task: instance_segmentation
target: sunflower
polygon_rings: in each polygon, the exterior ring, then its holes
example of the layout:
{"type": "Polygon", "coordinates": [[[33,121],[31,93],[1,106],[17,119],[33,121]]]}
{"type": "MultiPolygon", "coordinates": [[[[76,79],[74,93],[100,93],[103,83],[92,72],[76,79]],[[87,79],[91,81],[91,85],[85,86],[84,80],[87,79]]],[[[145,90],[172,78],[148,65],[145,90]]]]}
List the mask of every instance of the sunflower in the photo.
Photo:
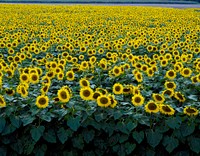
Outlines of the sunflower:
{"type": "Polygon", "coordinates": [[[183,68],[180,73],[182,76],[186,77],[190,77],[191,73],[192,75],[192,70],[189,68],[183,68]]]}
{"type": "Polygon", "coordinates": [[[28,95],[27,87],[22,85],[20,85],[20,93],[23,98],[26,98],[28,95]]]}
{"type": "Polygon", "coordinates": [[[29,74],[25,73],[21,73],[23,74],[20,74],[20,82],[23,83],[28,83],[29,81],[29,74]]]}
{"type": "Polygon", "coordinates": [[[90,82],[85,78],[81,78],[79,82],[80,86],[83,87],[89,87],[90,86],[90,82]]]}
{"type": "Polygon", "coordinates": [[[39,75],[36,73],[31,73],[30,76],[30,81],[32,84],[36,84],[39,83],[39,75]]]}
{"type": "Polygon", "coordinates": [[[103,107],[108,107],[111,103],[111,101],[109,97],[105,95],[102,95],[97,98],[97,102],[98,106],[103,107]]]}
{"type": "Polygon", "coordinates": [[[121,67],[117,66],[113,66],[115,67],[111,70],[114,72],[112,72],[116,78],[117,77],[120,76],[122,72],[121,67]]]}
{"type": "Polygon", "coordinates": [[[172,89],[172,90],[176,89],[176,85],[175,82],[172,82],[166,81],[164,85],[166,89],[172,89]]]}
{"type": "Polygon", "coordinates": [[[123,92],[123,85],[119,83],[115,83],[112,88],[114,94],[122,94],[123,92]]]}
{"type": "Polygon", "coordinates": [[[153,99],[158,103],[163,103],[165,100],[164,96],[160,94],[157,94],[153,93],[153,99]]]}
{"type": "Polygon", "coordinates": [[[143,81],[143,77],[141,72],[138,71],[135,75],[134,75],[137,82],[142,82],[143,81]]]}
{"type": "Polygon", "coordinates": [[[13,96],[15,94],[15,90],[11,89],[6,89],[6,94],[10,96],[13,96]]]}
{"type": "Polygon", "coordinates": [[[144,98],[141,94],[136,94],[132,97],[132,101],[131,101],[134,106],[142,106],[144,102],[145,99],[144,98]]]}
{"type": "Polygon", "coordinates": [[[123,87],[123,94],[128,95],[126,94],[131,94],[133,91],[133,89],[131,85],[125,85],[127,86],[123,87]]]}
{"type": "Polygon", "coordinates": [[[154,68],[155,68],[156,71],[158,69],[156,67],[151,67],[153,68],[148,68],[146,74],[147,72],[148,77],[153,77],[154,73],[154,68]]]}
{"type": "Polygon", "coordinates": [[[196,116],[200,113],[199,112],[196,108],[190,106],[186,106],[183,111],[183,113],[189,116],[196,116]]]}
{"type": "Polygon", "coordinates": [[[155,113],[159,112],[159,106],[156,102],[152,101],[149,101],[145,106],[145,111],[149,113],[155,113]]]}
{"type": "Polygon", "coordinates": [[[160,104],[159,107],[160,112],[165,115],[174,115],[175,111],[170,105],[164,104],[160,104]]]}
{"type": "Polygon", "coordinates": [[[36,102],[36,106],[39,108],[46,108],[48,106],[49,100],[48,96],[42,95],[41,95],[37,97],[36,102]]]}
{"type": "Polygon", "coordinates": [[[111,102],[110,107],[112,108],[116,107],[117,103],[117,100],[115,100],[115,96],[113,94],[109,94],[108,97],[109,97],[111,102]]]}
{"type": "Polygon", "coordinates": [[[6,103],[3,96],[1,94],[0,97],[0,108],[5,107],[6,107],[6,103]]]}
{"type": "Polygon", "coordinates": [[[82,61],[80,66],[80,70],[84,71],[88,69],[89,69],[89,62],[87,61],[82,61]]]}
{"type": "Polygon", "coordinates": [[[59,72],[57,75],[57,79],[59,80],[63,80],[64,76],[64,73],[63,72],[59,72]]]}
{"type": "Polygon", "coordinates": [[[60,102],[64,102],[65,103],[69,101],[70,99],[70,94],[68,90],[62,87],[59,91],[58,89],[57,95],[59,99],[60,102]]]}
{"type": "Polygon", "coordinates": [[[170,97],[172,97],[174,94],[174,90],[172,89],[167,89],[163,91],[162,94],[163,96],[168,95],[170,97]]]}
{"type": "Polygon", "coordinates": [[[191,79],[192,83],[194,84],[198,82],[198,77],[196,76],[192,76],[191,79]]]}
{"type": "Polygon", "coordinates": [[[175,92],[174,97],[180,102],[184,102],[186,100],[184,96],[184,95],[179,92],[175,92]]]}
{"type": "Polygon", "coordinates": [[[93,94],[94,94],[92,89],[89,87],[83,87],[85,88],[81,88],[80,91],[80,95],[83,100],[92,100],[93,98],[93,94]]]}
{"type": "Polygon", "coordinates": [[[166,78],[173,80],[176,76],[176,72],[173,70],[168,70],[166,73],[166,78]]]}
{"type": "Polygon", "coordinates": [[[94,100],[97,100],[98,97],[102,95],[103,95],[100,91],[96,91],[92,94],[94,95],[92,96],[94,100]]]}
{"type": "Polygon", "coordinates": [[[40,89],[42,90],[40,90],[42,95],[43,95],[47,94],[48,90],[49,90],[50,84],[46,84],[40,89]]]}
{"type": "Polygon", "coordinates": [[[160,65],[163,67],[166,67],[168,64],[168,60],[166,59],[164,59],[160,61],[160,65]]]}

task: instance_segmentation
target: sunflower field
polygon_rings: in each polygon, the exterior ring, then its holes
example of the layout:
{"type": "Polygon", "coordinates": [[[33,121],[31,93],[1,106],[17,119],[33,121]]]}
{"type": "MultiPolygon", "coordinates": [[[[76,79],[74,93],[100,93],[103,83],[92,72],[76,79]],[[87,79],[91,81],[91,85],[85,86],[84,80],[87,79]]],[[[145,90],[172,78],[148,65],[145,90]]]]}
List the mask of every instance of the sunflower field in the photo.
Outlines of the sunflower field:
{"type": "Polygon", "coordinates": [[[199,115],[200,105],[200,9],[182,9],[151,7],[113,6],[71,5],[48,5],[0,4],[0,132],[0,155],[74,155],[92,156],[97,155],[118,155],[122,156],[134,154],[151,156],[156,155],[198,155],[200,151],[200,119],[199,115]]]}

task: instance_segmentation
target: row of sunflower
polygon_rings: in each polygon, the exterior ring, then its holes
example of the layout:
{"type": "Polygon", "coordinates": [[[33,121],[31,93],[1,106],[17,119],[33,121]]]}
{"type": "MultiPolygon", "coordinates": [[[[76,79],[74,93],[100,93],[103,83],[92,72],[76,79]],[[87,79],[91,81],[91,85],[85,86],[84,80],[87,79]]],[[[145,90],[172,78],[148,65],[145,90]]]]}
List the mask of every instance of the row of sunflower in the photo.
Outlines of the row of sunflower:
{"type": "Polygon", "coordinates": [[[20,96],[24,99],[35,98],[35,103],[38,108],[47,108],[52,101],[61,105],[61,109],[65,109],[65,105],[72,99],[79,101],[92,101],[101,107],[109,107],[119,109],[121,108],[119,97],[123,97],[126,102],[132,104],[132,107],[140,107],[147,113],[160,113],[166,115],[174,115],[176,111],[192,116],[198,115],[199,103],[198,101],[200,76],[200,50],[199,41],[200,31],[198,13],[193,10],[183,10],[167,8],[160,10],[160,8],[132,7],[109,7],[79,6],[44,6],[8,5],[1,4],[0,12],[4,15],[0,17],[0,82],[1,88],[0,107],[7,107],[6,101],[9,96],[16,97],[20,96]],[[33,96],[33,92],[36,92],[37,97],[33,96]]]}

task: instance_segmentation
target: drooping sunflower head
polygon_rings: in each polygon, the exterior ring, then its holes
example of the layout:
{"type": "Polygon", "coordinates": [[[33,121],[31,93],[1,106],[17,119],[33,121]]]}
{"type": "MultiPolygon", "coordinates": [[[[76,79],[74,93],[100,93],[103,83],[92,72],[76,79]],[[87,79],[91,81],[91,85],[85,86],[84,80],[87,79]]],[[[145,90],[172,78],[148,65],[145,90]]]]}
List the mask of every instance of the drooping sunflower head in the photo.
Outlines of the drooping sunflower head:
{"type": "Polygon", "coordinates": [[[160,112],[165,115],[174,115],[175,111],[170,105],[164,104],[160,104],[159,107],[160,112]]]}
{"type": "Polygon", "coordinates": [[[39,108],[46,108],[47,107],[49,103],[49,99],[48,96],[42,95],[41,95],[37,97],[36,102],[36,106],[39,108]]]}
{"type": "Polygon", "coordinates": [[[13,96],[15,94],[15,90],[13,89],[8,89],[10,88],[6,89],[6,94],[10,96],[13,96]]]}
{"type": "Polygon", "coordinates": [[[196,116],[200,113],[199,112],[196,108],[190,106],[186,106],[183,111],[184,113],[185,114],[189,116],[196,116]]]}
{"type": "Polygon", "coordinates": [[[183,94],[180,93],[182,92],[175,92],[174,96],[178,101],[183,102],[186,100],[183,94]]]}
{"type": "Polygon", "coordinates": [[[108,97],[109,97],[111,102],[110,107],[112,108],[116,107],[117,103],[117,100],[116,100],[114,95],[113,94],[109,94],[108,97]]]}
{"type": "Polygon", "coordinates": [[[166,81],[164,85],[166,89],[174,89],[172,90],[176,89],[176,85],[175,82],[172,82],[166,81]]]}
{"type": "Polygon", "coordinates": [[[164,96],[160,94],[155,94],[154,92],[153,97],[153,99],[158,103],[163,103],[165,100],[164,96]]]}
{"type": "Polygon", "coordinates": [[[174,90],[172,89],[167,89],[163,91],[162,94],[163,96],[167,96],[172,97],[174,94],[174,90]]]}
{"type": "Polygon", "coordinates": [[[98,97],[102,95],[104,95],[99,91],[95,91],[93,94],[93,99],[96,100],[97,100],[98,97]]]}
{"type": "Polygon", "coordinates": [[[138,72],[134,75],[137,82],[142,82],[143,80],[143,76],[141,72],[138,72]]]}
{"type": "Polygon", "coordinates": [[[0,97],[0,108],[5,107],[6,107],[6,103],[4,98],[1,94],[0,97]]]}

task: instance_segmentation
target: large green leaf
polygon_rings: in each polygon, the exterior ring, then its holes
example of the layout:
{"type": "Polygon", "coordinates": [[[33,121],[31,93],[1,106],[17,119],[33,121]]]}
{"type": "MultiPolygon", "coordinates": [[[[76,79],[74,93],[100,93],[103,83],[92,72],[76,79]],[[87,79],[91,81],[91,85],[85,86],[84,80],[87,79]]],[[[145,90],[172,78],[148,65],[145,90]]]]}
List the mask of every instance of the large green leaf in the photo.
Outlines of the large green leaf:
{"type": "Polygon", "coordinates": [[[45,127],[43,126],[38,126],[40,127],[36,127],[32,128],[30,132],[33,140],[36,142],[38,141],[43,134],[43,133],[45,129],[45,127]]]}
{"type": "Polygon", "coordinates": [[[191,137],[187,140],[189,141],[189,145],[191,150],[198,154],[200,153],[200,138],[192,137],[191,137]]]}
{"type": "Polygon", "coordinates": [[[22,122],[21,121],[19,118],[19,117],[12,115],[10,117],[11,124],[17,128],[19,128],[22,122]]]}
{"type": "Polygon", "coordinates": [[[163,136],[164,135],[160,133],[155,131],[155,132],[152,130],[147,130],[146,133],[147,141],[149,145],[155,148],[160,142],[163,136]]]}
{"type": "Polygon", "coordinates": [[[126,126],[126,128],[130,131],[131,131],[137,127],[137,123],[135,122],[129,121],[126,126]]]}
{"type": "Polygon", "coordinates": [[[173,129],[178,129],[180,127],[181,123],[181,119],[178,117],[174,117],[170,118],[165,121],[168,126],[173,129]]]}
{"type": "Polygon", "coordinates": [[[56,135],[54,130],[53,129],[49,129],[48,131],[44,133],[43,137],[47,142],[52,143],[56,143],[56,135]]]}
{"type": "Polygon", "coordinates": [[[77,131],[77,130],[80,126],[80,120],[81,118],[77,116],[76,118],[72,117],[67,120],[67,124],[73,131],[77,131]]]}
{"type": "Polygon", "coordinates": [[[163,144],[168,152],[171,153],[177,146],[178,148],[179,143],[178,139],[177,139],[173,137],[165,136],[163,142],[163,144]]]}
{"type": "Polygon", "coordinates": [[[86,130],[83,132],[83,136],[86,143],[88,143],[93,140],[93,139],[95,135],[95,131],[93,130],[86,130]]]}
{"type": "Polygon", "coordinates": [[[180,129],[183,136],[184,137],[185,137],[192,134],[194,132],[195,128],[195,124],[194,123],[190,124],[184,123],[186,124],[181,125],[181,128],[180,129]]]}
{"type": "Polygon", "coordinates": [[[84,146],[84,143],[82,135],[78,135],[78,136],[72,139],[73,146],[74,148],[81,149],[82,150],[84,146]]]}
{"type": "Polygon", "coordinates": [[[21,119],[23,123],[23,126],[25,126],[31,123],[35,120],[35,117],[33,116],[25,116],[21,119]]]}
{"type": "Polygon", "coordinates": [[[6,125],[2,133],[2,135],[5,135],[10,134],[16,130],[16,127],[15,127],[11,124],[7,125],[6,125]]]}
{"type": "Polygon", "coordinates": [[[128,142],[126,142],[125,145],[125,150],[127,155],[131,154],[134,150],[136,148],[136,144],[132,144],[128,142]]]}
{"type": "Polygon", "coordinates": [[[37,147],[37,149],[35,151],[35,156],[45,156],[46,151],[47,149],[47,145],[46,144],[42,144],[42,146],[37,147]]]}
{"type": "Polygon", "coordinates": [[[58,140],[59,139],[62,144],[63,144],[67,141],[68,137],[67,131],[62,127],[57,131],[58,140]]]}
{"type": "Polygon", "coordinates": [[[144,132],[142,131],[139,132],[135,131],[132,133],[132,136],[138,143],[139,144],[143,141],[144,137],[144,132]]]}
{"type": "Polygon", "coordinates": [[[21,140],[18,139],[16,143],[11,144],[10,147],[19,154],[22,154],[23,152],[23,148],[21,140]]]}
{"type": "Polygon", "coordinates": [[[2,117],[0,119],[0,133],[2,133],[4,129],[6,124],[6,120],[2,117]]]}

